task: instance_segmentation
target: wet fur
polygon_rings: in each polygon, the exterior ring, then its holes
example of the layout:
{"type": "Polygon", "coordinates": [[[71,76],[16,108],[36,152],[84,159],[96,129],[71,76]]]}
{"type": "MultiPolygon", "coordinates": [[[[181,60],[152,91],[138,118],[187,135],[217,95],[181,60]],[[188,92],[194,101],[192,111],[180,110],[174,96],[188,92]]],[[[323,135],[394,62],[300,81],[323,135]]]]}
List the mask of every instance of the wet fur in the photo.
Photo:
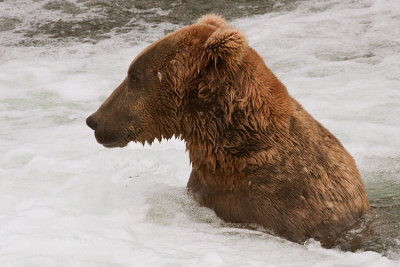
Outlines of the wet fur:
{"type": "Polygon", "coordinates": [[[142,52],[131,65],[128,77],[93,116],[100,126],[96,130],[96,137],[100,143],[123,147],[128,141],[151,142],[155,139],[170,138],[175,135],[185,140],[193,169],[188,182],[188,190],[199,203],[215,210],[216,214],[226,221],[242,223],[258,223],[277,235],[296,242],[302,242],[310,237],[322,240],[331,239],[356,221],[369,207],[363,184],[354,161],[336,138],[310,115],[290,96],[284,86],[265,65],[261,57],[249,46],[243,33],[229,26],[222,17],[214,15],[206,15],[193,25],[184,28],[161,39],[142,52]],[[139,71],[143,77],[136,82],[130,82],[133,71],[139,71]],[[129,90],[141,83],[144,90],[134,94],[129,90]],[[162,73],[162,81],[156,77],[162,73]],[[125,117],[116,119],[121,114],[125,117]],[[114,103],[118,102],[117,110],[114,103]]]}

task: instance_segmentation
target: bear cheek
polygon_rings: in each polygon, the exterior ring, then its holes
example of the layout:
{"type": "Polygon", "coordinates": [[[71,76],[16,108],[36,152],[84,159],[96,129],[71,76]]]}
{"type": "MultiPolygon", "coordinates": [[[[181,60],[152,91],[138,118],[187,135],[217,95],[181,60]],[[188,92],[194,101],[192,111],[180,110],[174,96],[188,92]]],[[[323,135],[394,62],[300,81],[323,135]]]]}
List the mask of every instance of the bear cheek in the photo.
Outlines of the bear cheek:
{"type": "Polygon", "coordinates": [[[139,137],[143,134],[144,130],[143,127],[143,123],[140,121],[139,116],[138,114],[130,114],[127,129],[129,133],[130,139],[132,141],[138,141],[138,137],[139,137]]]}

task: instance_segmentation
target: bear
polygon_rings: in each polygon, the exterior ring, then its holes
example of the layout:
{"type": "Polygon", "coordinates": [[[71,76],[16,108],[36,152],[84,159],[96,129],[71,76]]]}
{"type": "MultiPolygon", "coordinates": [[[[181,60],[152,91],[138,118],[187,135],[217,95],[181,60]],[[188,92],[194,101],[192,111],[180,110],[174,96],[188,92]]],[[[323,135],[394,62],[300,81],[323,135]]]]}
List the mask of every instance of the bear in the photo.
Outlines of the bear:
{"type": "Polygon", "coordinates": [[[248,45],[247,39],[241,31],[229,25],[223,17],[215,14],[208,14],[201,17],[196,23],[182,28],[154,42],[137,55],[129,67],[127,76],[95,113],[87,118],[86,124],[94,130],[96,140],[105,147],[124,147],[131,141],[151,144],[155,140],[169,139],[175,136],[185,141],[192,168],[186,190],[200,205],[213,209],[217,215],[225,221],[245,226],[261,226],[267,232],[294,242],[302,243],[311,238],[328,244],[357,221],[370,207],[361,178],[354,160],[334,135],[311,116],[288,92],[285,86],[268,68],[258,53],[248,45]]]}

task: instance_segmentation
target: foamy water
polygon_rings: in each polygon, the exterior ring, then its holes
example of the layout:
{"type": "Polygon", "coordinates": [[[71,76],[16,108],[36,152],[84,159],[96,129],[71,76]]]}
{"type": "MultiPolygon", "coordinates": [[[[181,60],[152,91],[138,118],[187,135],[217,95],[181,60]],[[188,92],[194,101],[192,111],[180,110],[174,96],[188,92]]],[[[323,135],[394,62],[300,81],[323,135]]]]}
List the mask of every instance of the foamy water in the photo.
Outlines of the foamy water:
{"type": "MultiPolygon", "coordinates": [[[[148,44],[180,26],[167,21],[159,24],[143,21],[145,28],[141,30],[134,26],[108,32],[109,38],[78,38],[50,39],[49,33],[26,35],[33,23],[44,23],[45,18],[56,21],[55,12],[43,7],[45,1],[8,1],[0,2],[0,100],[0,266],[399,266],[400,260],[400,106],[400,2],[396,1],[306,1],[289,10],[277,8],[270,13],[236,19],[230,22],[247,34],[250,43],[262,56],[266,63],[287,87],[289,92],[315,117],[336,135],[357,161],[374,213],[346,238],[361,240],[360,252],[347,252],[337,249],[324,249],[316,242],[310,241],[303,245],[292,243],[257,230],[241,229],[223,222],[210,210],[198,206],[184,191],[191,169],[183,141],[171,140],[145,147],[132,143],[126,148],[107,149],[96,143],[93,133],[85,124],[85,120],[124,78],[131,60],[148,44]]],[[[95,10],[82,8],[83,12],[73,15],[56,11],[62,20],[84,19],[97,16],[95,10]]],[[[161,16],[169,12],[155,7],[152,12],[161,16]]],[[[82,2],[73,2],[79,7],[82,2]]]]}

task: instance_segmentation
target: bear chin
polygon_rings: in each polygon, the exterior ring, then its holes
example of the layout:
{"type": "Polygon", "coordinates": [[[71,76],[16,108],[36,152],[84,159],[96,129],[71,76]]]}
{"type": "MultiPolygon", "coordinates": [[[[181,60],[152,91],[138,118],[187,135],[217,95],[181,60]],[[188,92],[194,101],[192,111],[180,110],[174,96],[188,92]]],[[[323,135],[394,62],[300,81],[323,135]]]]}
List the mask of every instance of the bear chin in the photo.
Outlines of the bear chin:
{"type": "Polygon", "coordinates": [[[128,138],[123,138],[115,140],[116,141],[111,141],[105,142],[104,140],[100,140],[97,138],[96,138],[98,143],[102,145],[107,148],[112,148],[119,147],[121,148],[127,146],[127,144],[131,141],[126,139],[128,138]]]}
{"type": "Polygon", "coordinates": [[[102,145],[107,148],[112,148],[119,147],[121,148],[127,146],[127,144],[130,142],[122,141],[115,141],[117,142],[107,143],[103,143],[102,145]]]}

